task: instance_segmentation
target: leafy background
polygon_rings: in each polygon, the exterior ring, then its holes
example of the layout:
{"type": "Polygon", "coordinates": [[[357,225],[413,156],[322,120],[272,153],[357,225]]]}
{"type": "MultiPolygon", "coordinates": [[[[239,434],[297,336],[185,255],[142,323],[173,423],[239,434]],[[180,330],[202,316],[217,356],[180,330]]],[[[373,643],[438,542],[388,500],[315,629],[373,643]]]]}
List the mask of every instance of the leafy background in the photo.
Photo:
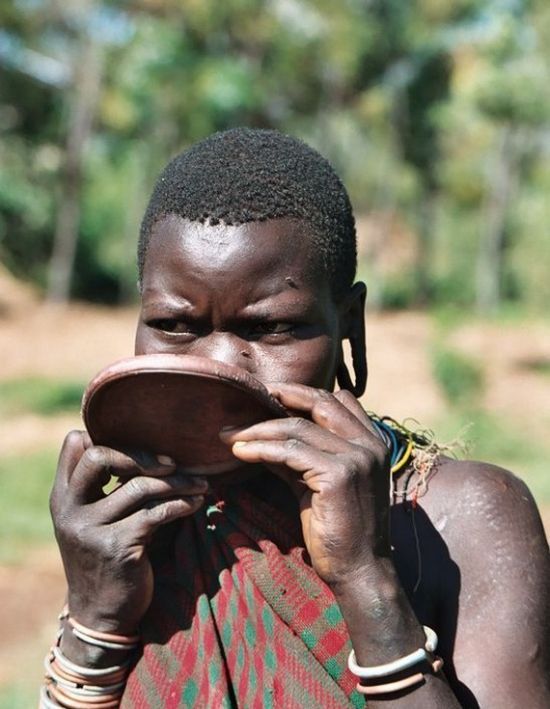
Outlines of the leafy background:
{"type": "Polygon", "coordinates": [[[173,154],[213,131],[242,124],[277,128],[305,139],[331,159],[349,189],[358,219],[360,277],[368,282],[371,379],[365,405],[403,418],[413,415],[445,441],[459,436],[470,443],[469,454],[512,468],[528,481],[547,521],[549,517],[550,331],[546,313],[550,295],[550,6],[546,0],[229,0],[4,0],[0,5],[0,499],[0,605],[7,650],[0,649],[0,708],[34,706],[42,656],[53,631],[63,580],[53,543],[46,502],[60,442],[67,428],[80,425],[77,409],[84,384],[104,364],[131,351],[136,295],[134,254],[140,218],[157,173],[173,154]]]}

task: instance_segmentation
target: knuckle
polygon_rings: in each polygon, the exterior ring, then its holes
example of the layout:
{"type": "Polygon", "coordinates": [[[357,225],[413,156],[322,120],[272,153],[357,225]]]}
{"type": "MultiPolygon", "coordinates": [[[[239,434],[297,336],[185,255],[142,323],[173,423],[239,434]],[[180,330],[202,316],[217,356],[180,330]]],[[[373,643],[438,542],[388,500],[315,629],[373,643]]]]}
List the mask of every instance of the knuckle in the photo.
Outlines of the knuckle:
{"type": "Polygon", "coordinates": [[[66,530],[65,528],[66,533],[70,534],[71,539],[76,542],[80,546],[88,546],[88,525],[82,520],[72,522],[74,523],[67,525],[66,530]]]}
{"type": "Polygon", "coordinates": [[[328,406],[332,405],[335,395],[325,390],[319,390],[313,408],[317,408],[323,410],[328,406]]]}
{"type": "Polygon", "coordinates": [[[357,459],[353,454],[340,462],[340,464],[337,468],[337,476],[339,480],[347,483],[356,480],[360,474],[361,470],[361,467],[357,459]]]}
{"type": "Polygon", "coordinates": [[[290,419],[291,423],[291,429],[296,432],[301,432],[308,429],[311,425],[311,423],[302,417],[294,417],[290,419]]]}
{"type": "Polygon", "coordinates": [[[60,496],[58,496],[55,487],[51,492],[49,498],[49,508],[51,516],[55,523],[60,511],[60,496]]]}
{"type": "Polygon", "coordinates": [[[368,451],[358,450],[346,454],[345,458],[340,460],[336,473],[339,480],[346,485],[351,484],[355,484],[370,468],[368,451]]]}
{"type": "Polygon", "coordinates": [[[161,524],[169,519],[170,515],[170,504],[167,502],[163,503],[160,503],[149,506],[146,509],[146,518],[154,524],[161,524]]]}
{"type": "Polygon", "coordinates": [[[372,464],[376,464],[380,467],[385,466],[390,460],[391,455],[390,448],[381,441],[377,441],[372,444],[369,450],[371,456],[372,464]]]}
{"type": "Polygon", "coordinates": [[[92,446],[85,451],[82,457],[83,462],[88,466],[92,468],[99,468],[107,466],[106,456],[106,452],[104,448],[97,446],[92,446]]]}
{"type": "Polygon", "coordinates": [[[318,400],[315,403],[312,408],[312,413],[315,418],[326,420],[329,419],[333,410],[334,400],[334,395],[323,390],[319,392],[318,400]]]}
{"type": "Polygon", "coordinates": [[[125,491],[128,496],[133,499],[140,499],[146,495],[149,491],[149,488],[147,482],[144,478],[140,477],[133,477],[128,480],[124,485],[125,491]]]}
{"type": "Polygon", "coordinates": [[[341,403],[346,404],[354,405],[357,401],[353,394],[347,390],[343,389],[344,390],[340,390],[334,394],[335,398],[339,400],[341,403]]]}
{"type": "Polygon", "coordinates": [[[75,429],[69,431],[65,437],[62,445],[62,449],[71,449],[81,443],[83,436],[83,432],[75,429]]]}
{"type": "Polygon", "coordinates": [[[289,438],[291,439],[287,439],[284,443],[284,447],[287,452],[294,452],[299,449],[302,445],[300,441],[294,438],[289,438]]]}
{"type": "Polygon", "coordinates": [[[86,525],[80,521],[76,521],[68,515],[62,515],[57,521],[55,528],[56,535],[61,547],[67,546],[73,549],[78,549],[87,548],[89,544],[86,525]]]}
{"type": "Polygon", "coordinates": [[[57,509],[51,511],[51,515],[55,534],[58,539],[70,539],[73,535],[71,530],[70,517],[68,514],[57,509]]]}

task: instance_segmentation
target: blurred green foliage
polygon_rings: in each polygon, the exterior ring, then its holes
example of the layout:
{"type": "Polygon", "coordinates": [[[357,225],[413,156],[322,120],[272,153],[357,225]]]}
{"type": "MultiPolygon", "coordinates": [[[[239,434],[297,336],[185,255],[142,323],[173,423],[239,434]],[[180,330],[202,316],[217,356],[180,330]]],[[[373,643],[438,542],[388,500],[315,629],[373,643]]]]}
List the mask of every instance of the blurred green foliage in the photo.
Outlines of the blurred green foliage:
{"type": "Polygon", "coordinates": [[[11,415],[29,412],[44,415],[50,415],[66,411],[78,411],[85,386],[82,382],[49,379],[34,377],[15,379],[0,381],[0,415],[11,415]]]}
{"type": "Polygon", "coordinates": [[[2,491],[0,498],[0,563],[14,563],[20,561],[21,553],[37,544],[53,542],[53,531],[47,503],[56,467],[58,451],[45,450],[40,452],[24,455],[4,456],[0,457],[0,484],[2,491]]]}
{"type": "Polygon", "coordinates": [[[550,504],[550,478],[548,474],[548,460],[550,456],[550,446],[547,441],[521,430],[508,419],[474,407],[472,410],[456,409],[449,412],[435,427],[435,433],[439,442],[444,443],[456,442],[456,455],[460,458],[464,457],[475,460],[487,461],[511,471],[525,481],[539,506],[550,504]]]}
{"type": "Polygon", "coordinates": [[[11,683],[8,685],[0,688],[0,709],[25,709],[36,704],[39,693],[39,687],[35,686],[29,686],[28,681],[22,681],[15,683],[11,683]]]}
{"type": "Polygon", "coordinates": [[[475,407],[476,403],[483,393],[483,371],[481,365],[465,355],[450,348],[439,345],[434,348],[433,357],[433,373],[436,380],[449,404],[454,407],[461,406],[475,407]]]}
{"type": "Polygon", "coordinates": [[[66,197],[63,178],[67,163],[67,142],[83,47],[92,44],[100,66],[99,95],[93,109],[91,131],[83,150],[78,241],[72,281],[72,296],[110,303],[135,298],[134,252],[141,215],[156,174],[171,155],[213,131],[241,124],[278,128],[306,139],[330,158],[348,186],[357,213],[387,219],[393,226],[379,233],[380,253],[365,248],[363,272],[377,287],[376,304],[389,307],[446,303],[493,308],[509,301],[541,311],[550,297],[548,224],[550,220],[548,138],[550,131],[550,5],[544,0],[385,0],[329,2],[325,0],[132,0],[77,0],[71,2],[4,0],[0,14],[0,258],[18,275],[45,286],[58,209],[66,197]],[[380,252],[394,264],[387,270],[380,252]]]}

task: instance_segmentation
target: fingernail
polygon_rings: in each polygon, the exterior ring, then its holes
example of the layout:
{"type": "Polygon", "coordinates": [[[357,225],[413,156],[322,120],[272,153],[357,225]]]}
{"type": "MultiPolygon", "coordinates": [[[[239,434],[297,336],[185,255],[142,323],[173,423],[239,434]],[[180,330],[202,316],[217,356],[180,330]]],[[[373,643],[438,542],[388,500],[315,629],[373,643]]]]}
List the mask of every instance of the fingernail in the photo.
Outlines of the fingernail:
{"type": "Polygon", "coordinates": [[[233,431],[244,428],[242,427],[244,426],[233,425],[229,425],[231,426],[225,426],[221,428],[221,432],[223,433],[227,433],[233,431]]]}
{"type": "Polygon", "coordinates": [[[241,448],[247,445],[247,442],[245,441],[236,441],[233,445],[232,447],[235,448],[241,448]]]}
{"type": "Polygon", "coordinates": [[[157,461],[162,465],[167,466],[171,466],[175,464],[175,463],[174,459],[169,456],[160,454],[156,456],[157,461]]]}

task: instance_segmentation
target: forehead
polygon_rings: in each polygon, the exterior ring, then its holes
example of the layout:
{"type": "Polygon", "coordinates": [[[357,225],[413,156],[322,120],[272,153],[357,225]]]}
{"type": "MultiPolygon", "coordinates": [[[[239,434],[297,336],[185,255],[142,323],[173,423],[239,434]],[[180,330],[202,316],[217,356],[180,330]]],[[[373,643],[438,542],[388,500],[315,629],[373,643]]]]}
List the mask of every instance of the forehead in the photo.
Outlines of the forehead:
{"type": "Polygon", "coordinates": [[[157,281],[161,274],[180,275],[186,279],[225,283],[246,282],[250,288],[268,287],[271,282],[283,279],[292,287],[314,286],[322,290],[329,287],[327,276],[322,268],[309,225],[302,221],[291,219],[280,219],[236,225],[213,225],[192,222],[176,215],[170,215],[158,221],[153,227],[147,250],[144,271],[144,288],[157,281]]]}

